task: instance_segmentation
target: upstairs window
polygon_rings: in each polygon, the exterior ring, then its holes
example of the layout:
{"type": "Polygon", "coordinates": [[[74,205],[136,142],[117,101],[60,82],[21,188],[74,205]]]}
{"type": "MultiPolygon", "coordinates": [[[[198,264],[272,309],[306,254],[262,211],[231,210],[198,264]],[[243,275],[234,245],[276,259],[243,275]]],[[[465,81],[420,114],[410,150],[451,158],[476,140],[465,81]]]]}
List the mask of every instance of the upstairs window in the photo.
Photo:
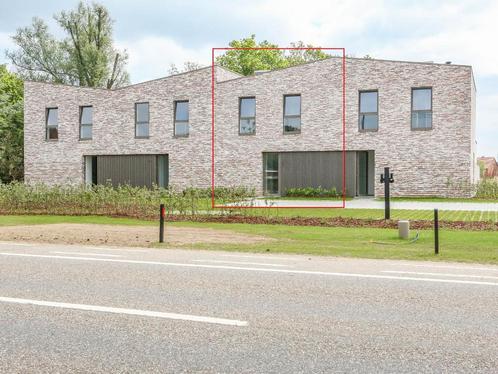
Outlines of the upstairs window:
{"type": "Polygon", "coordinates": [[[46,111],[46,139],[49,140],[57,140],[58,138],[58,108],[47,108],[46,111]]]}
{"type": "Polygon", "coordinates": [[[432,88],[412,88],[412,106],[411,123],[411,127],[413,130],[422,129],[432,129],[432,88]]]}
{"type": "Polygon", "coordinates": [[[299,133],[301,130],[301,95],[284,95],[284,133],[299,133]]]}
{"type": "Polygon", "coordinates": [[[93,114],[93,107],[91,106],[82,106],[84,107],[80,107],[80,139],[83,140],[87,140],[92,139],[93,114]]]}
{"type": "Polygon", "coordinates": [[[178,137],[185,137],[189,135],[189,101],[175,101],[175,112],[174,131],[174,135],[178,137]]]}
{"type": "Polygon", "coordinates": [[[149,103],[145,102],[146,103],[135,103],[135,138],[149,138],[149,103]]]}
{"type": "Polygon", "coordinates": [[[372,91],[360,91],[359,96],[359,131],[374,131],[378,130],[378,90],[372,91]]]}
{"type": "Polygon", "coordinates": [[[245,97],[239,99],[239,135],[248,135],[255,134],[256,125],[255,121],[256,111],[256,101],[254,97],[245,97]]]}

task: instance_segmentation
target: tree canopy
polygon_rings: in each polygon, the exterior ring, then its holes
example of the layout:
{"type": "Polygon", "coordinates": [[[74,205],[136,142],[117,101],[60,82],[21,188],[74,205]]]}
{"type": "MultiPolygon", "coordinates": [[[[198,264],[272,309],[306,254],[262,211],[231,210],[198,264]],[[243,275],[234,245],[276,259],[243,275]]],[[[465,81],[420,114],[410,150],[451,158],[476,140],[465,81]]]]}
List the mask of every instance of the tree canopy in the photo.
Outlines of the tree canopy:
{"type": "Polygon", "coordinates": [[[19,180],[23,178],[23,81],[13,73],[9,72],[4,65],[0,65],[0,182],[6,183],[15,180],[19,180]]]}
{"type": "Polygon", "coordinates": [[[6,53],[22,78],[26,79],[93,87],[115,88],[127,84],[129,80],[129,74],[125,71],[128,58],[126,51],[119,51],[113,46],[112,27],[113,22],[106,8],[100,4],[94,3],[90,5],[80,2],[75,10],[67,11],[62,11],[53,17],[66,35],[63,39],[58,40],[49,32],[48,27],[44,20],[34,17],[31,26],[19,28],[13,38],[18,49],[6,53]]]}
{"type": "MultiPolygon", "coordinates": [[[[270,70],[282,68],[319,60],[332,56],[326,53],[322,50],[316,49],[290,50],[286,53],[284,50],[266,49],[261,49],[255,50],[249,48],[277,48],[278,45],[264,40],[258,43],[254,34],[249,37],[238,40],[234,40],[229,43],[229,47],[240,48],[226,51],[223,55],[217,56],[216,61],[218,64],[228,69],[243,75],[251,75],[258,70],[270,70]]],[[[298,40],[298,42],[291,43],[291,47],[300,48],[315,48],[311,45],[298,40]]]]}

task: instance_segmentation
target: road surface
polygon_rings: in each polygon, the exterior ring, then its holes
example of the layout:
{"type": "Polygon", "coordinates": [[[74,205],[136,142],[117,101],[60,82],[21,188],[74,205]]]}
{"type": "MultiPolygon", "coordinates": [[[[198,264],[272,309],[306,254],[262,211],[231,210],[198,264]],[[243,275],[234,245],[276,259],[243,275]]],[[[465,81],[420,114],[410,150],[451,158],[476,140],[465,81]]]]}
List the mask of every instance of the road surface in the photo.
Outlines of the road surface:
{"type": "Polygon", "coordinates": [[[498,266],[424,262],[366,260],[285,255],[148,249],[0,243],[0,372],[191,372],[214,373],[375,372],[455,372],[490,373],[498,371],[498,266]]]}

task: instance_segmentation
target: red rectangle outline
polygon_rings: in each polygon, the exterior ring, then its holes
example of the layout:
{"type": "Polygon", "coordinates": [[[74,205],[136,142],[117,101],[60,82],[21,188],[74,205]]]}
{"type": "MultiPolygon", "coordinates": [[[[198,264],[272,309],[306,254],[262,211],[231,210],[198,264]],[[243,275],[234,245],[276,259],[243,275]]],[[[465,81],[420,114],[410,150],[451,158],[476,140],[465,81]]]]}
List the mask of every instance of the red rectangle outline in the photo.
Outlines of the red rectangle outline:
{"type": "Polygon", "coordinates": [[[305,47],[219,47],[212,48],[211,62],[211,205],[212,209],[247,209],[251,208],[262,209],[284,209],[289,208],[296,209],[300,208],[307,209],[324,209],[345,208],[345,192],[346,182],[345,178],[346,162],[346,141],[345,136],[346,124],[346,95],[345,91],[346,79],[346,70],[345,61],[346,57],[345,48],[305,47]],[[214,96],[215,90],[215,52],[221,50],[310,50],[337,50],[342,51],[342,141],[342,206],[327,206],[323,207],[317,206],[229,206],[215,204],[215,114],[214,96]]]}

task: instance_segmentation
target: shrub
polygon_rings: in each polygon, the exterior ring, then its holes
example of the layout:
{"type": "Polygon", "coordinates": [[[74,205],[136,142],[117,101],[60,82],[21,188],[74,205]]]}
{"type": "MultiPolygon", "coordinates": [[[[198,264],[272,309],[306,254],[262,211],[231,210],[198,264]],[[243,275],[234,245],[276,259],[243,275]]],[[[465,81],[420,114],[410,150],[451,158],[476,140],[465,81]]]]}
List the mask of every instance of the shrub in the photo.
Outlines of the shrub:
{"type": "MultiPolygon", "coordinates": [[[[126,185],[115,187],[104,185],[99,185],[91,187],[83,186],[48,186],[43,184],[29,185],[15,182],[8,184],[0,184],[0,214],[41,214],[74,215],[99,215],[145,217],[153,217],[157,215],[159,204],[164,203],[168,214],[194,214],[204,213],[211,208],[211,189],[200,189],[188,188],[184,190],[179,190],[172,187],[166,189],[155,186],[151,189],[143,187],[134,187],[126,185]]],[[[240,187],[215,189],[215,196],[219,205],[225,205],[254,197],[254,191],[240,187]]]]}
{"type": "Polygon", "coordinates": [[[328,189],[323,188],[320,186],[316,188],[312,187],[306,187],[290,188],[285,191],[285,196],[292,197],[338,197],[342,196],[335,187],[328,189]]]}
{"type": "Polygon", "coordinates": [[[490,178],[484,178],[479,181],[479,182],[476,187],[476,198],[497,199],[498,201],[498,179],[490,178]]]}

